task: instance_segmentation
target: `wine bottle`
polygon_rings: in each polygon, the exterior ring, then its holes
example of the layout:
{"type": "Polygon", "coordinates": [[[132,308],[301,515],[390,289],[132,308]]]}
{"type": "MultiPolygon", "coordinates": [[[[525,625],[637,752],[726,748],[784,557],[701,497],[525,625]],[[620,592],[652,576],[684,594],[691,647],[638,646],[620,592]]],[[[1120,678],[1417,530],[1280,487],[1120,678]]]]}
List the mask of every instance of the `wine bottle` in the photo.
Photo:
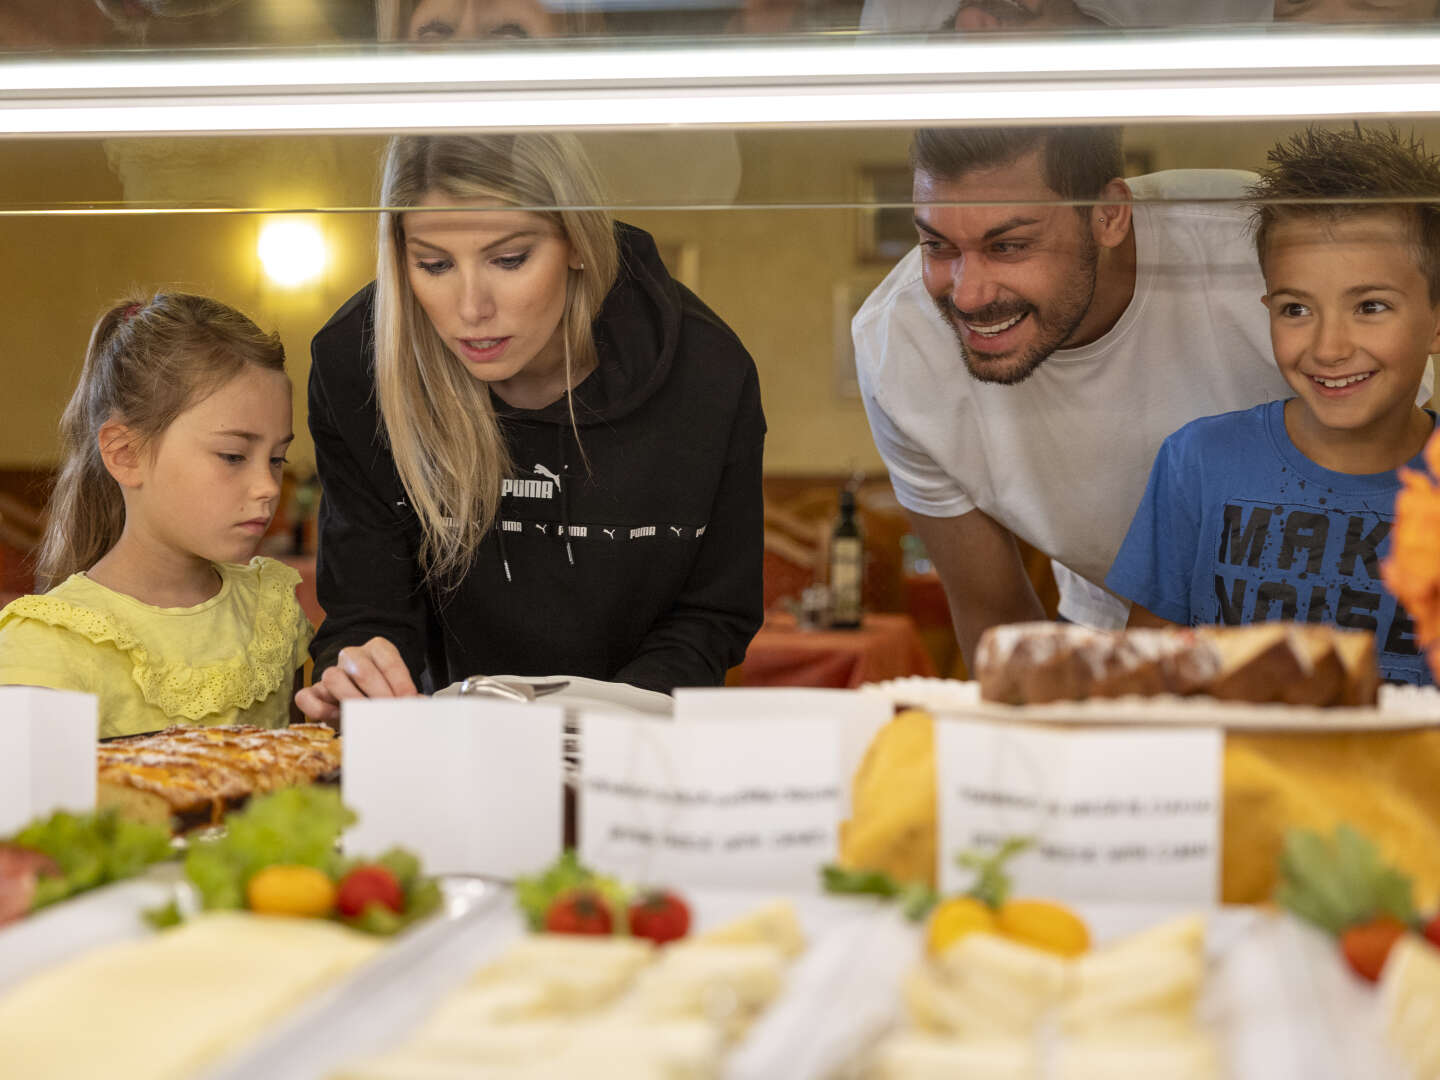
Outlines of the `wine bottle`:
{"type": "Polygon", "coordinates": [[[861,625],[864,558],[863,537],[857,520],[854,490],[847,487],[840,492],[840,510],[832,535],[829,556],[829,582],[831,593],[831,624],[838,628],[855,628],[861,625]]]}

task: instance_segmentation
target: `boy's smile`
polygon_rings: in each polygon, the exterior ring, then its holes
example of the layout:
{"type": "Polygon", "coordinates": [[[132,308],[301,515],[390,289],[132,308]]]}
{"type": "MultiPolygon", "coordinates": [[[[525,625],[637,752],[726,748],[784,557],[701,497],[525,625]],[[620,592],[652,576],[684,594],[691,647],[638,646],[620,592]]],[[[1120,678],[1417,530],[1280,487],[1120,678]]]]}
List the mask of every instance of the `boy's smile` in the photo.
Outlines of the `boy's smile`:
{"type": "Polygon", "coordinates": [[[1414,405],[1429,353],[1440,351],[1440,307],[1430,297],[1428,284],[1415,259],[1415,239],[1401,215],[1381,210],[1331,219],[1303,217],[1277,222],[1270,235],[1264,265],[1272,344],[1279,369],[1298,397],[1286,406],[1286,429],[1301,452],[1326,468],[1347,473],[1385,472],[1414,457],[1432,427],[1428,415],[1414,405]]]}

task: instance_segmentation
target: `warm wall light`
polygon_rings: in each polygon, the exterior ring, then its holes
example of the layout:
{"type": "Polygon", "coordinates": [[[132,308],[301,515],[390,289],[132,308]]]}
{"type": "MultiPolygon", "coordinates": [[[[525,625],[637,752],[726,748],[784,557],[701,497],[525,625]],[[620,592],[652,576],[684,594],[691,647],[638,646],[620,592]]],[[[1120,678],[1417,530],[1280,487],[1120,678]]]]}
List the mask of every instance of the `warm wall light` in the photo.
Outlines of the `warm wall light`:
{"type": "Polygon", "coordinates": [[[278,284],[289,287],[297,286],[313,280],[323,271],[326,259],[326,248],[323,234],[314,223],[281,218],[262,225],[258,243],[258,254],[266,274],[278,284]]]}

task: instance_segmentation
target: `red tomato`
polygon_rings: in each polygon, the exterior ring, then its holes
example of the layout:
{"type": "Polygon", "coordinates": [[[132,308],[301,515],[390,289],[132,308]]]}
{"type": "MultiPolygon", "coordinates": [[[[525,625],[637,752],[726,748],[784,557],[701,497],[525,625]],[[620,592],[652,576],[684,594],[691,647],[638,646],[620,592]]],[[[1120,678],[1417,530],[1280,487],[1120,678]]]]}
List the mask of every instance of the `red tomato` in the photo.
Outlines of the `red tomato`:
{"type": "Polygon", "coordinates": [[[1407,932],[1409,927],[1391,916],[1382,916],[1368,922],[1353,926],[1343,932],[1340,939],[1343,954],[1354,971],[1369,981],[1378,981],[1388,955],[1395,942],[1407,932]]]}
{"type": "Polygon", "coordinates": [[[684,900],[673,892],[658,890],[644,894],[632,904],[629,911],[630,930],[633,936],[648,939],[661,944],[684,937],[688,931],[690,923],[690,912],[684,900]]]}
{"type": "Polygon", "coordinates": [[[603,896],[596,889],[576,888],[560,893],[547,911],[544,928],[551,933],[606,935],[613,932],[613,918],[609,907],[603,896]]]}
{"type": "Polygon", "coordinates": [[[344,917],[358,917],[369,904],[378,903],[398,914],[403,913],[404,903],[403,890],[392,872],[383,865],[361,865],[350,871],[339,883],[336,899],[336,907],[344,917]]]}
{"type": "Polygon", "coordinates": [[[1433,944],[1440,948],[1440,913],[1436,913],[1427,923],[1424,929],[1424,936],[1433,944]]]}

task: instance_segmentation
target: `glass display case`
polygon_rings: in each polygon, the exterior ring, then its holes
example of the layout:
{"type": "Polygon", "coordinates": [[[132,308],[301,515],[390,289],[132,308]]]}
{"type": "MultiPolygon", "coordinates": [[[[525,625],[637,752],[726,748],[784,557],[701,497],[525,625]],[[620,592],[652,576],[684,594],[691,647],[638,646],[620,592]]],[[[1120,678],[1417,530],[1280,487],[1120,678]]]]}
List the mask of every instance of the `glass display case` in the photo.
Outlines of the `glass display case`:
{"type": "MultiPolygon", "coordinates": [[[[312,473],[315,453],[304,423],[310,338],[375,272],[380,158],[395,133],[573,132],[600,173],[609,211],[652,235],[667,269],[731,326],[757,364],[767,424],[764,466],[776,559],[819,568],[837,485],[859,475],[871,481],[872,605],[900,611],[907,604],[900,538],[911,529],[892,494],[862,391],[850,326],[857,312],[917,241],[909,148],[914,129],[1124,126],[1123,171],[1128,178],[1177,170],[1256,170],[1274,145],[1310,125],[1391,124],[1440,145],[1440,72],[1433,2],[1230,0],[1180,4],[1089,0],[792,0],[595,0],[380,0],[376,3],[101,0],[62,20],[45,3],[10,4],[0,20],[0,216],[11,256],[0,271],[12,314],[0,323],[7,392],[0,456],[4,492],[38,511],[58,454],[56,430],[97,311],[128,290],[176,285],[222,297],[282,335],[294,388],[297,438],[288,460],[299,479],[312,473]]],[[[1209,182],[1135,187],[1136,202],[1236,205],[1244,184],[1209,182]]],[[[1136,406],[1118,400],[1085,423],[1122,429],[1136,406]]],[[[1050,533],[1014,526],[1015,534],[1042,552],[1053,546],[1050,533]]],[[[27,533],[23,507],[8,516],[18,544],[27,533]]],[[[899,502],[924,508],[913,477],[899,502]]],[[[1256,274],[1254,267],[1210,266],[1211,274],[1256,274]]]]}

